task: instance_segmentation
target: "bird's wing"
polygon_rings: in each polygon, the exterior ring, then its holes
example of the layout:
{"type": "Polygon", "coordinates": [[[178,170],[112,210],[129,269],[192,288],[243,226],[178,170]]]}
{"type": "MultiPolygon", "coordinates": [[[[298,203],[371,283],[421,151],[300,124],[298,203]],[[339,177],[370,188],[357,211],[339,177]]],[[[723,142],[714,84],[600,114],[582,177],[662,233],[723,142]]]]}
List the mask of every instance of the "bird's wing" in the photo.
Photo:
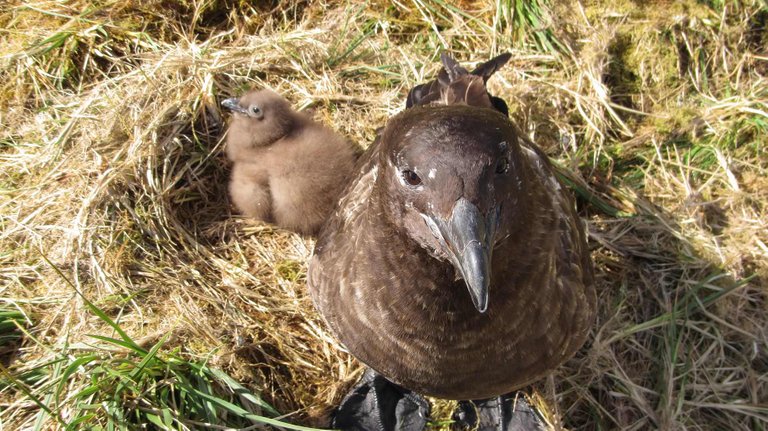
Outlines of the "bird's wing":
{"type": "Polygon", "coordinates": [[[438,74],[437,79],[414,87],[409,91],[406,102],[406,109],[419,105],[425,105],[438,104],[443,105],[462,104],[492,108],[497,110],[507,115],[508,111],[507,105],[503,100],[488,93],[485,85],[488,79],[505,64],[510,60],[511,54],[505,53],[481,64],[470,73],[448,54],[442,52],[441,59],[443,67],[438,74]]]}
{"type": "Polygon", "coordinates": [[[511,58],[511,53],[504,53],[496,57],[477,66],[471,73],[473,75],[479,76],[483,78],[484,83],[487,83],[488,79],[496,72],[502,68],[511,58]]]}
{"type": "MultiPolygon", "coordinates": [[[[520,139],[521,147],[533,164],[537,173],[548,185],[551,192],[552,205],[561,221],[561,225],[557,230],[560,236],[559,246],[556,250],[559,262],[569,269],[563,272],[570,275],[576,283],[581,283],[586,287],[587,295],[594,295],[593,285],[594,279],[592,263],[586,243],[586,237],[585,230],[578,215],[572,198],[568,193],[567,189],[557,177],[548,156],[523,133],[517,129],[520,139]]],[[[589,299],[594,306],[594,299],[590,297],[589,299]]]]}
{"type": "Polygon", "coordinates": [[[448,87],[441,88],[440,98],[441,104],[446,105],[465,104],[471,106],[494,108],[481,77],[465,74],[452,81],[448,87]]]}

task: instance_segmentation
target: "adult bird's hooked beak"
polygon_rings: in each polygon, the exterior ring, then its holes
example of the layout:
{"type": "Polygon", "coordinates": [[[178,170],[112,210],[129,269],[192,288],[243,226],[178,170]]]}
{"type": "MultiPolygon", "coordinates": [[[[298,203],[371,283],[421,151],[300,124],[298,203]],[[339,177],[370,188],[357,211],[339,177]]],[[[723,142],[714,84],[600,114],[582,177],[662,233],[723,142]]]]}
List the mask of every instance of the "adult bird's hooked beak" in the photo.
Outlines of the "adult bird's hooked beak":
{"type": "Polygon", "coordinates": [[[439,219],[433,220],[449,252],[453,264],[467,285],[473,304],[479,312],[483,313],[487,310],[491,277],[491,262],[495,233],[497,226],[499,214],[499,207],[492,208],[487,215],[483,216],[477,206],[462,198],[456,202],[448,219],[439,219]]]}
{"type": "Polygon", "coordinates": [[[229,98],[222,101],[222,106],[234,112],[242,114],[247,114],[247,110],[239,105],[239,98],[229,98]]]}

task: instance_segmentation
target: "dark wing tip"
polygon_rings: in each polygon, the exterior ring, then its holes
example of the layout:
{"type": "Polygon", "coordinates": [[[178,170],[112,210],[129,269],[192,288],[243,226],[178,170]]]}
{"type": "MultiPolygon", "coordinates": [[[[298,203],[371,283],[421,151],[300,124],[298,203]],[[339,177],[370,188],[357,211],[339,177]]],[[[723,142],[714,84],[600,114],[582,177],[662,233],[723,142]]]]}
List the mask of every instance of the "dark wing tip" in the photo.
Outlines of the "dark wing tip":
{"type": "Polygon", "coordinates": [[[440,95],[440,89],[441,85],[436,79],[427,83],[418,85],[412,88],[409,92],[406,99],[406,109],[416,106],[428,104],[435,100],[439,99],[440,95]]]}
{"type": "Polygon", "coordinates": [[[490,99],[493,106],[496,110],[502,113],[506,116],[508,117],[509,115],[509,109],[507,103],[502,99],[498,97],[494,96],[490,96],[490,99]]]}
{"type": "Polygon", "coordinates": [[[496,61],[494,62],[498,63],[503,66],[505,64],[511,59],[512,55],[510,52],[506,52],[499,55],[490,61],[496,61]]]}
{"type": "Polygon", "coordinates": [[[458,66],[458,62],[450,55],[447,52],[443,51],[445,52],[441,52],[440,57],[442,63],[447,70],[451,70],[456,66],[458,66]]]}
{"type": "Polygon", "coordinates": [[[422,84],[414,87],[410,90],[407,96],[406,103],[406,110],[413,106],[418,105],[421,100],[423,96],[423,88],[429,84],[422,84]]]}
{"type": "Polygon", "coordinates": [[[503,67],[511,58],[511,53],[507,52],[495,57],[477,66],[472,72],[473,75],[481,76],[485,82],[497,71],[503,67]]]}
{"type": "Polygon", "coordinates": [[[444,69],[447,73],[449,78],[449,82],[453,82],[463,75],[468,74],[468,71],[462,67],[460,65],[457,61],[446,52],[442,52],[440,55],[441,61],[443,63],[444,69]]]}

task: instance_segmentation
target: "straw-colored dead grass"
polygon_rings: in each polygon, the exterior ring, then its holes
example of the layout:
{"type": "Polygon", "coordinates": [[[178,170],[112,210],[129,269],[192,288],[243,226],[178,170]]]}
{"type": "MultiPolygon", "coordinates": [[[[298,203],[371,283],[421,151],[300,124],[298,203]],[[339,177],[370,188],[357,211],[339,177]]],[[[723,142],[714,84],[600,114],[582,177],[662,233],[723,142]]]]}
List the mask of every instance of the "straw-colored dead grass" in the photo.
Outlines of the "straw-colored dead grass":
{"type": "MultiPolygon", "coordinates": [[[[225,119],[217,101],[253,86],[270,86],[356,142],[367,145],[385,120],[403,107],[407,89],[437,73],[439,51],[447,49],[469,64],[509,49],[513,61],[491,81],[491,90],[509,100],[515,119],[555,160],[581,178],[579,210],[588,223],[597,274],[600,309],[591,339],[577,356],[536,387],[535,401],[547,409],[553,426],[574,429],[763,429],[768,428],[768,166],[767,7],[758,0],[653,2],[611,1],[529,3],[537,6],[515,15],[517,1],[461,2],[457,8],[437,0],[387,3],[292,3],[260,9],[245,2],[65,2],[16,0],[0,9],[0,309],[13,311],[25,335],[14,333],[1,348],[0,429],[61,428],[78,410],[69,400],[88,383],[88,370],[82,367],[62,384],[58,405],[46,396],[49,361],[104,348],[87,334],[115,335],[53,267],[147,349],[168,335],[161,350],[222,368],[297,422],[317,425],[362,370],[328,332],[305,293],[305,275],[312,242],[233,215],[226,196],[228,166],[221,151],[225,119]],[[31,390],[63,420],[54,421],[30,397],[31,390]]],[[[453,404],[439,401],[434,408],[435,429],[445,426],[453,404]]]]}

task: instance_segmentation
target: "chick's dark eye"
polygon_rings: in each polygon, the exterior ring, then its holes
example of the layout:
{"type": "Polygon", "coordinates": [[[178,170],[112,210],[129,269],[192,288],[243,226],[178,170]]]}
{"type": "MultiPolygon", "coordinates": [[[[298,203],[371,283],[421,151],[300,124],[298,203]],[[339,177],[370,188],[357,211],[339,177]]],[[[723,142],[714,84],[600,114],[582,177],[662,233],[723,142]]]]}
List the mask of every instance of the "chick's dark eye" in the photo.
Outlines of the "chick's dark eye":
{"type": "Polygon", "coordinates": [[[422,182],[421,178],[413,171],[411,170],[406,170],[402,171],[402,176],[405,182],[410,185],[413,186],[417,186],[421,184],[422,182]]]}
{"type": "Polygon", "coordinates": [[[495,172],[498,174],[502,174],[507,172],[509,168],[509,163],[507,159],[506,158],[502,158],[500,159],[499,159],[496,165],[495,172]]]}
{"type": "Polygon", "coordinates": [[[249,111],[251,115],[257,118],[259,118],[263,117],[263,112],[261,108],[257,105],[252,105],[249,107],[249,111]]]}

